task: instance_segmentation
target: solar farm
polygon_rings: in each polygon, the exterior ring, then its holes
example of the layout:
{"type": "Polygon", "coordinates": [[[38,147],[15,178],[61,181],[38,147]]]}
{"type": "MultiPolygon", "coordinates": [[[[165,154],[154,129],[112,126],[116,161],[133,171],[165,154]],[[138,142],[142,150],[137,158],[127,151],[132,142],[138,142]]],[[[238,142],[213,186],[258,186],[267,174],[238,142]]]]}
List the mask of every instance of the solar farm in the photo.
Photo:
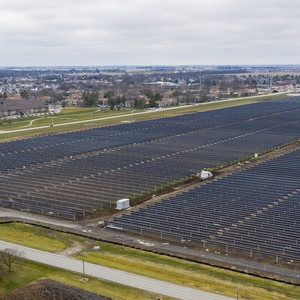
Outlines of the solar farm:
{"type": "MultiPolygon", "coordinates": [[[[116,201],[123,198],[132,199],[184,181],[204,168],[218,168],[242,160],[250,159],[254,153],[260,154],[297,141],[300,135],[300,98],[292,98],[261,102],[247,105],[140,122],[112,126],[0,143],[0,200],[3,207],[38,213],[73,220],[79,220],[100,210],[116,207],[116,201]]],[[[106,227],[118,228],[125,231],[152,235],[160,239],[201,245],[205,248],[209,245],[219,247],[226,253],[235,250],[247,251],[251,257],[255,253],[266,254],[281,258],[300,260],[300,239],[299,222],[300,204],[299,163],[300,149],[247,169],[207,183],[187,192],[170,197],[134,211],[128,212],[105,222],[106,227]]]]}
{"type": "Polygon", "coordinates": [[[171,240],[191,245],[200,244],[204,248],[212,246],[220,246],[224,254],[233,250],[246,251],[251,258],[254,253],[269,255],[273,255],[276,259],[281,258],[300,261],[300,185],[299,167],[300,149],[250,168],[208,183],[205,185],[172,197],[116,218],[112,221],[106,223],[106,225],[134,231],[143,234],[150,234],[155,235],[164,240],[171,240]]]}

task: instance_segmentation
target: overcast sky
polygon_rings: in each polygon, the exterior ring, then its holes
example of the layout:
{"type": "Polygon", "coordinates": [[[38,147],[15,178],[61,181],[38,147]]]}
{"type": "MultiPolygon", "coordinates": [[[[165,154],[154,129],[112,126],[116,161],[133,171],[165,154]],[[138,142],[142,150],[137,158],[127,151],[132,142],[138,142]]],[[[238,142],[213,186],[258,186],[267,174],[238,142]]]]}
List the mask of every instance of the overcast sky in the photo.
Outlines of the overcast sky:
{"type": "Polygon", "coordinates": [[[116,65],[197,65],[242,64],[300,64],[300,0],[187,0],[183,1],[175,0],[55,0],[0,0],[0,66],[50,66],[95,65],[99,66],[116,65]]]}

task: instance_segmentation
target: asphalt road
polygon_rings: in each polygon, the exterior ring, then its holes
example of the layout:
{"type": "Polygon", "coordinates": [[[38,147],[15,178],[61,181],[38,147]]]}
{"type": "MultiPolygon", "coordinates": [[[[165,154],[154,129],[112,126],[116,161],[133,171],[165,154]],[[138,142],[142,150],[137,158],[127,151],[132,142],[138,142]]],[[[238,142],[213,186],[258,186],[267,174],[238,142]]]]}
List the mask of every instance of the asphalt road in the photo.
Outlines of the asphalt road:
{"type": "MultiPolygon", "coordinates": [[[[156,241],[155,243],[155,247],[161,249],[166,249],[171,251],[174,253],[180,253],[189,256],[201,257],[202,258],[227,264],[233,266],[238,266],[242,270],[251,270],[256,271],[256,274],[265,274],[266,272],[277,278],[289,278],[298,283],[300,276],[300,271],[297,269],[284,268],[276,265],[270,265],[249,260],[238,258],[231,256],[218,255],[213,253],[205,252],[200,252],[191,248],[185,248],[177,245],[165,245],[156,241]]],[[[37,222],[41,222],[42,224],[51,225],[67,228],[81,232],[84,230],[89,230],[88,227],[75,222],[62,219],[58,219],[43,215],[34,214],[29,212],[24,212],[0,207],[0,218],[18,218],[26,220],[33,220],[37,222]]],[[[92,233],[103,237],[103,235],[106,231],[93,229],[92,228],[92,233]]],[[[110,231],[110,237],[113,232],[114,238],[119,237],[119,232],[110,231]]],[[[142,239],[147,243],[153,244],[152,240],[148,240],[142,239]]],[[[129,240],[129,237],[122,232],[125,240],[129,240]]],[[[131,238],[130,242],[136,242],[136,238],[131,238]]],[[[275,255],[274,260],[275,262],[275,255]]]]}
{"type": "MultiPolygon", "coordinates": [[[[57,127],[71,125],[79,124],[83,123],[87,123],[95,121],[105,120],[119,118],[127,117],[131,115],[130,114],[126,114],[122,115],[107,117],[102,117],[93,119],[78,121],[71,122],[59,124],[55,124],[54,126],[57,127]]],[[[3,134],[12,133],[25,131],[38,129],[49,128],[49,125],[45,126],[41,126],[35,127],[34,126],[30,127],[34,121],[35,120],[31,121],[29,126],[26,126],[26,128],[17,129],[13,130],[0,130],[0,134],[3,134]]],[[[259,98],[265,95],[259,95],[257,96],[253,96],[237,98],[232,98],[210,102],[202,103],[196,105],[209,105],[215,103],[233,101],[238,101],[236,100],[259,98]]],[[[181,105],[183,106],[179,106],[164,108],[164,111],[178,109],[186,107],[190,107],[190,105],[181,105]]],[[[131,114],[132,117],[136,115],[137,115],[154,112],[158,110],[146,110],[148,111],[136,112],[132,114],[131,114]]],[[[276,95],[280,94],[284,94],[288,92],[281,92],[276,94],[276,95]]]]}
{"type": "MultiPolygon", "coordinates": [[[[180,299],[193,300],[228,300],[233,298],[216,295],[190,288],[185,287],[138,275],[89,263],[85,262],[84,264],[85,274],[86,275],[115,282],[140,289],[180,299]]],[[[2,241],[0,241],[0,249],[11,248],[19,251],[23,251],[25,258],[34,261],[57,267],[76,272],[81,273],[83,272],[83,262],[80,260],[76,260],[62,255],[50,253],[14,244],[2,241]]]]}

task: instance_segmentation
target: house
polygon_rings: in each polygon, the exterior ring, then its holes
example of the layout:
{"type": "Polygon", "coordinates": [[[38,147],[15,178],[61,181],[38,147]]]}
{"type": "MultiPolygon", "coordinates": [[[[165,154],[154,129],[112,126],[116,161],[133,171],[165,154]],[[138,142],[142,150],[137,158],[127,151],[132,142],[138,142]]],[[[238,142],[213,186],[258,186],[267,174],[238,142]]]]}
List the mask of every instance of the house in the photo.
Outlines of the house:
{"type": "Polygon", "coordinates": [[[38,113],[48,113],[48,104],[39,100],[13,100],[0,98],[0,117],[13,116],[21,116],[33,114],[38,113]]]}

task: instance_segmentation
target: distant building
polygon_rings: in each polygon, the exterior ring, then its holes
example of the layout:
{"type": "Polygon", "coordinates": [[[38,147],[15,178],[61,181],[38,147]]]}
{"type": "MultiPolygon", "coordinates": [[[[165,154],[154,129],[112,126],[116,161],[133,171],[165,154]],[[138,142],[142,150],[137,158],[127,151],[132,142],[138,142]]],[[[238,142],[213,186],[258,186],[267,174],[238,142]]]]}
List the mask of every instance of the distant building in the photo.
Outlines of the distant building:
{"type": "Polygon", "coordinates": [[[21,116],[33,114],[38,113],[48,113],[49,109],[47,104],[46,103],[39,100],[12,100],[0,98],[0,117],[13,116],[21,116]]]}
{"type": "Polygon", "coordinates": [[[177,101],[176,99],[172,98],[168,99],[164,99],[156,102],[157,106],[160,107],[172,106],[176,105],[177,101]]]}
{"type": "Polygon", "coordinates": [[[82,90],[71,90],[67,92],[66,91],[66,96],[67,96],[64,101],[65,104],[69,106],[83,106],[83,100],[82,95],[84,91],[82,90]]]}
{"type": "Polygon", "coordinates": [[[59,103],[55,103],[57,104],[49,104],[48,108],[48,112],[51,114],[56,114],[60,113],[62,109],[62,105],[59,103]]]}

